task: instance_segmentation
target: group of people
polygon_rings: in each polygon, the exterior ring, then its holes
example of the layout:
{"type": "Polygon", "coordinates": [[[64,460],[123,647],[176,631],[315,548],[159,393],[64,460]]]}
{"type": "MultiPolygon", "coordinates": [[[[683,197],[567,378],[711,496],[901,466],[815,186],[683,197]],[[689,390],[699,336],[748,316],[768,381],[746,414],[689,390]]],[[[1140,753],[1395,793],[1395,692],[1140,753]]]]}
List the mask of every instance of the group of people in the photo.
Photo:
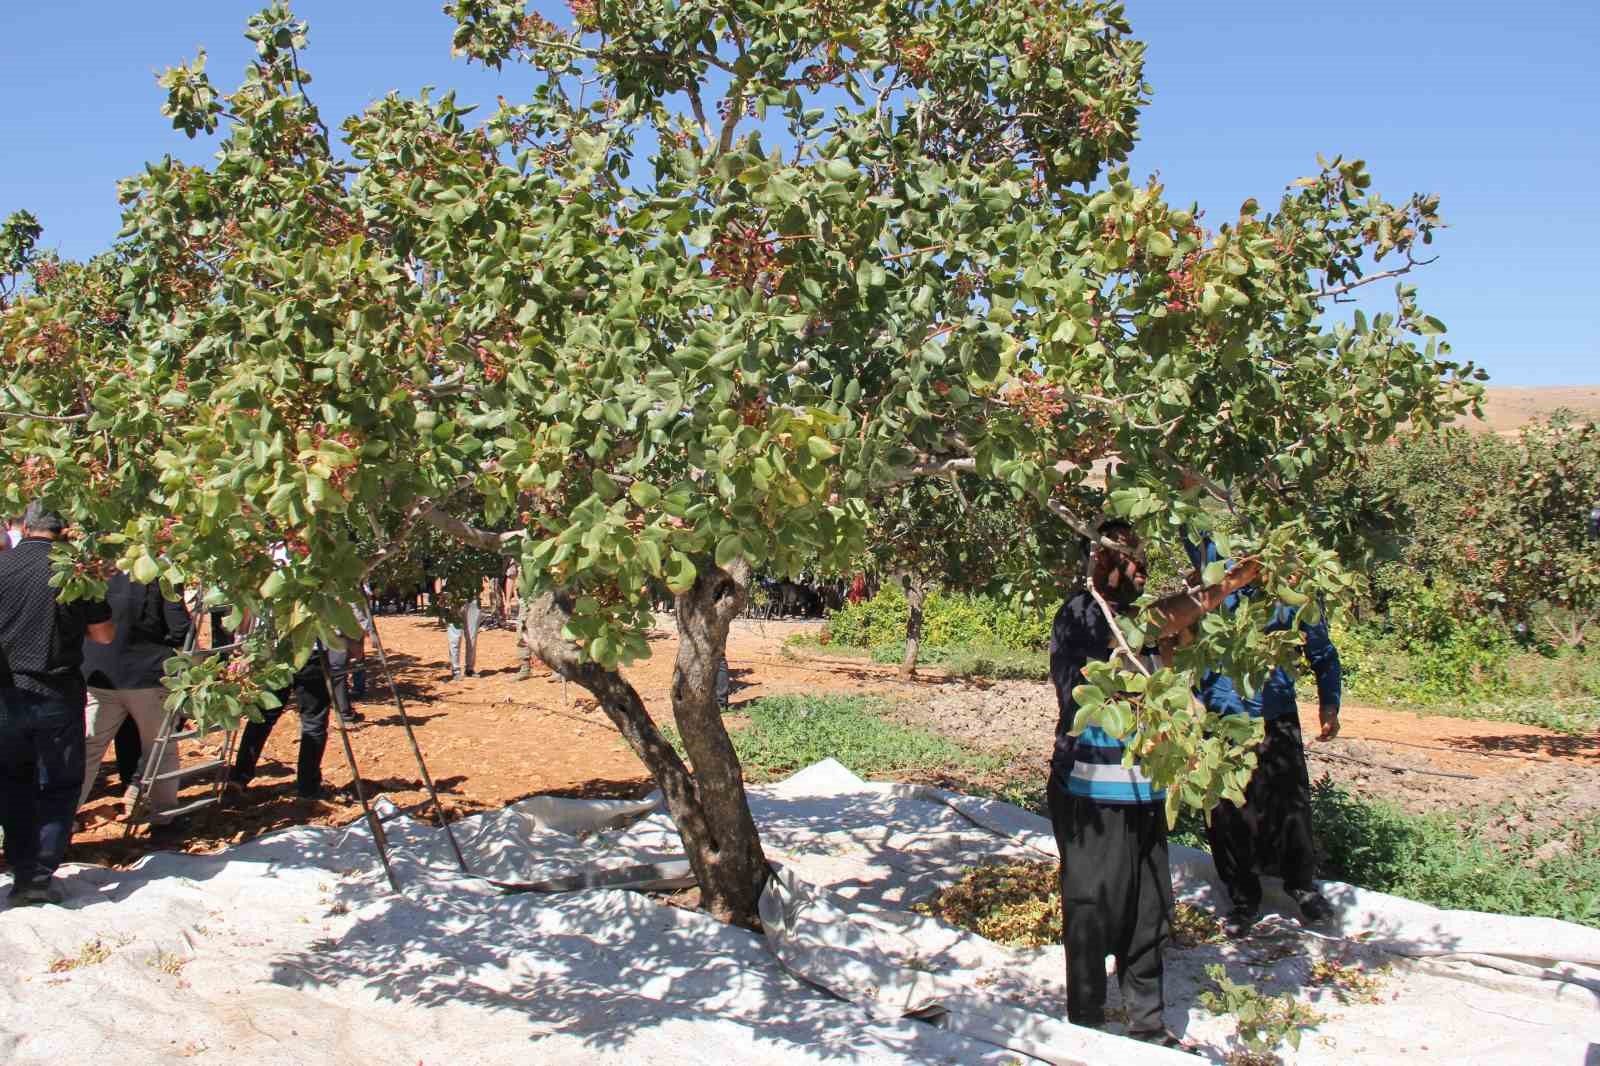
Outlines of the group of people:
{"type": "MultiPolygon", "coordinates": [[[[1130,1037],[1177,1045],[1163,1021],[1163,949],[1170,935],[1173,907],[1163,793],[1125,753],[1125,742],[1094,726],[1074,733],[1078,707],[1073,695],[1089,663],[1129,652],[1156,668],[1165,643],[1178,640],[1207,612],[1234,607],[1259,576],[1255,560],[1239,561],[1213,587],[1179,592],[1154,604],[1151,646],[1123,649],[1114,615],[1131,610],[1145,588],[1146,566],[1138,535],[1126,522],[1110,521],[1099,528],[1085,588],[1062,605],[1051,626],[1050,667],[1060,710],[1047,793],[1061,860],[1060,879],[1070,1022],[1095,1027],[1105,1024],[1106,956],[1114,957],[1130,1037]]],[[[77,809],[87,798],[103,754],[130,720],[148,752],[164,718],[163,664],[188,641],[191,616],[185,605],[165,599],[159,587],[115,574],[105,599],[61,604],[51,583],[51,547],[64,531],[61,517],[34,502],[0,549],[0,818],[14,904],[58,901],[51,879],[65,855],[77,809]]],[[[1292,677],[1280,668],[1253,694],[1219,671],[1203,676],[1196,694],[1213,713],[1249,715],[1264,720],[1257,765],[1241,805],[1224,801],[1213,811],[1207,828],[1216,869],[1228,892],[1227,932],[1246,936],[1263,903],[1261,868],[1274,865],[1306,922],[1326,921],[1333,909],[1315,888],[1309,785],[1292,677]]],[[[361,658],[359,637],[340,648],[319,648],[281,696],[296,705],[302,727],[295,788],[302,798],[322,795],[321,765],[331,708],[354,719],[346,683],[350,657],[361,658]]],[[[1323,739],[1338,733],[1340,663],[1323,624],[1301,624],[1304,651],[1317,681],[1323,739]]],[[[251,781],[268,734],[284,712],[281,706],[245,727],[227,786],[237,791],[251,781]]],[[[473,672],[478,618],[474,589],[450,633],[452,674],[473,672]]],[[[176,745],[167,745],[150,802],[157,813],[176,805],[176,745]]],[[[1266,628],[1285,629],[1297,624],[1294,611],[1279,604],[1266,628]]],[[[522,603],[517,614],[523,676],[531,664],[522,603]]],[[[1197,570],[1218,557],[1205,540],[1191,549],[1197,570]]]]}
{"type": "MultiPolygon", "coordinates": [[[[1170,934],[1174,904],[1168,857],[1165,793],[1148,779],[1136,757],[1125,764],[1125,742],[1092,725],[1074,734],[1078,706],[1073,696],[1089,663],[1132,653],[1154,671],[1165,643],[1179,641],[1206,612],[1234,608],[1260,574],[1256,560],[1234,564],[1216,586],[1172,594],[1149,608],[1156,625],[1150,646],[1123,651],[1114,616],[1132,610],[1144,591],[1147,570],[1140,540],[1129,523],[1113,520],[1100,526],[1084,589],[1064,603],[1052,622],[1049,665],[1060,711],[1046,794],[1061,861],[1060,876],[1069,1022],[1098,1028],[1106,1024],[1107,956],[1113,957],[1130,1037],[1173,1047],[1183,1043],[1164,1026],[1163,951],[1170,934]]],[[[1230,898],[1224,926],[1232,937],[1248,935],[1263,905],[1262,869],[1274,865],[1304,921],[1317,924],[1333,916],[1332,906],[1315,888],[1309,781],[1292,676],[1280,667],[1253,693],[1216,670],[1202,677],[1196,695],[1213,714],[1248,714],[1263,721],[1264,735],[1242,805],[1223,800],[1211,813],[1207,834],[1217,872],[1230,898]]],[[[1297,623],[1295,611],[1280,603],[1269,613],[1268,631],[1300,626],[1303,650],[1317,681],[1322,739],[1330,739],[1339,732],[1340,663],[1324,623],[1297,623]]],[[[1209,540],[1190,546],[1196,570],[1219,558],[1209,540]]]]}
{"type": "MultiPolygon", "coordinates": [[[[176,839],[184,828],[167,813],[178,806],[178,744],[156,742],[166,717],[165,662],[190,645],[194,615],[186,604],[166,598],[158,582],[142,583],[121,572],[111,575],[105,599],[61,604],[51,583],[51,549],[65,529],[61,517],[36,501],[0,535],[0,820],[7,866],[13,871],[12,903],[25,904],[57,901],[52,875],[64,859],[78,809],[88,800],[105,753],[115,744],[127,815],[134,781],[142,775],[148,783],[149,819],[153,839],[176,839]],[[142,756],[159,750],[159,766],[143,767],[142,756]]],[[[290,705],[296,709],[300,729],[294,792],[303,801],[328,798],[321,771],[332,713],[348,723],[362,718],[351,702],[365,694],[365,644],[372,635],[370,603],[355,608],[364,630],[326,647],[321,641],[278,698],[281,704],[244,725],[223,788],[240,797],[255,776],[267,739],[290,705]]],[[[452,678],[475,673],[481,586],[459,591],[447,628],[452,678]]],[[[517,608],[519,679],[531,676],[533,653],[526,636],[527,602],[517,608]]],[[[237,635],[224,627],[228,608],[211,610],[211,647],[225,654],[237,635]]],[[[490,615],[505,617],[514,577],[502,574],[490,590],[490,615]]]]}

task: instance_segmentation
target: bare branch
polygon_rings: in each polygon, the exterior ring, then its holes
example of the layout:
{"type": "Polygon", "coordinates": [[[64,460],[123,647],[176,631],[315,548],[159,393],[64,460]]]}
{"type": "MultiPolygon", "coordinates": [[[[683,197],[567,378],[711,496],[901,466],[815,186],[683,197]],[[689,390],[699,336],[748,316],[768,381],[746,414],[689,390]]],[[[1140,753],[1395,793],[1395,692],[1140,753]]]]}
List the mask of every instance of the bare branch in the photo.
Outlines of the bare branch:
{"type": "Polygon", "coordinates": [[[1408,252],[1406,265],[1390,270],[1364,276],[1353,281],[1334,287],[1324,287],[1312,295],[1316,298],[1336,297],[1375,282],[1402,276],[1421,266],[1425,266],[1437,261],[1438,256],[1425,260],[1414,260],[1408,252]]]}
{"type": "Polygon", "coordinates": [[[707,119],[699,92],[697,87],[691,85],[685,90],[697,121],[708,146],[713,142],[714,138],[711,126],[707,119]]]}
{"type": "Polygon", "coordinates": [[[43,421],[59,423],[73,423],[85,421],[92,417],[92,413],[88,412],[65,416],[58,416],[39,414],[28,412],[10,411],[0,410],[0,417],[7,417],[21,419],[33,419],[43,421]]]}
{"type": "Polygon", "coordinates": [[[1116,616],[1097,588],[1092,577],[1086,583],[1092,596],[1100,608],[1109,625],[1117,643],[1119,651],[1131,665],[1147,678],[1152,675],[1143,662],[1130,648],[1117,622],[1116,616]]]}

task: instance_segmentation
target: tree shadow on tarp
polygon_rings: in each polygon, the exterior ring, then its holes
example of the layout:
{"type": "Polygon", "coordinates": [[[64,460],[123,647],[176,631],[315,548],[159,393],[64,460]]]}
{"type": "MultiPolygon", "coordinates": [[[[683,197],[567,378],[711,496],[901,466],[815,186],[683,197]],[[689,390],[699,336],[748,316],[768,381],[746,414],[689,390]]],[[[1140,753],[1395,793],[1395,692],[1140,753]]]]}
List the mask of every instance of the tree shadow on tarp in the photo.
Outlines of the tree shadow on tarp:
{"type": "Polygon", "coordinates": [[[378,999],[418,1007],[467,1005],[516,1014],[531,1029],[530,1038],[561,1032],[596,1050],[623,1048],[641,1029],[676,1019],[733,1021],[778,1046],[803,1047],[830,1059],[851,1059],[891,1047],[909,1056],[945,1058],[960,1047],[949,1037],[913,1024],[869,1027],[868,1015],[791,977],[774,961],[759,935],[722,924],[705,915],[665,907],[634,893],[596,892],[549,897],[458,893],[399,900],[368,908],[347,932],[273,961],[273,981],[289,987],[358,987],[378,999]]]}

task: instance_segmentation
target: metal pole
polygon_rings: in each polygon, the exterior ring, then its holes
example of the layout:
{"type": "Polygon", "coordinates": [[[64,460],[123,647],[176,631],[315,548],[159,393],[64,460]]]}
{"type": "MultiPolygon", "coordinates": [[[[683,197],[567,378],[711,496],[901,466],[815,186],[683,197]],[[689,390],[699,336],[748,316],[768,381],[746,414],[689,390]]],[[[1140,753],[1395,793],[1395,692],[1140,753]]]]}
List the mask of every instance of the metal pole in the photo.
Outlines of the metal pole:
{"type": "Polygon", "coordinates": [[[406,711],[383,646],[376,622],[376,616],[368,611],[367,618],[382,668],[421,775],[431,799],[439,827],[444,830],[460,870],[465,873],[470,873],[467,862],[442,808],[435,785],[420,749],[410,718],[406,711]]]}
{"type": "Polygon", "coordinates": [[[352,775],[352,786],[361,805],[389,882],[395,893],[400,895],[401,889],[389,859],[386,836],[381,822],[368,802],[343,716],[334,704],[334,682],[326,650],[313,651],[318,657],[324,681],[327,687],[328,709],[331,716],[336,719],[347,762],[352,775]]]}

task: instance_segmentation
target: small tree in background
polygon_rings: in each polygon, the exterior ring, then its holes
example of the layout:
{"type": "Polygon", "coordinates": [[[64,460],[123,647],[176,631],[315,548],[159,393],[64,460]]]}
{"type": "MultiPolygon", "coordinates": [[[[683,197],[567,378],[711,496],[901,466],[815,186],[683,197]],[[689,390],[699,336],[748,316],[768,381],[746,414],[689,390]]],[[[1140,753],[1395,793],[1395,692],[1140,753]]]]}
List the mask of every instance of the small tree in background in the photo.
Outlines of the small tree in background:
{"type": "MultiPolygon", "coordinates": [[[[590,691],[660,783],[712,913],[750,924],[768,870],[714,695],[715,670],[756,566],[781,574],[810,561],[840,569],[863,550],[869,498],[921,478],[964,474],[1023,496],[1078,538],[1105,512],[1130,518],[1152,544],[1209,521],[1201,498],[1232,511],[1238,531],[1224,552],[1262,557],[1268,593],[1301,604],[1347,583],[1312,522],[1344,506],[1324,480],[1404,421],[1430,426],[1467,408],[1476,393],[1431,335],[1443,331],[1402,284],[1393,314],[1325,327],[1328,306],[1363,284],[1409,272],[1438,222],[1435,197],[1382,200],[1360,162],[1335,158],[1264,212],[1253,200],[1214,231],[1124,168],[1146,92],[1139,44],[1116,3],[611,0],[573,0],[571,25],[558,27],[515,0],[453,0],[456,51],[489,65],[524,64],[528,90],[473,125],[453,95],[382,99],[332,133],[310,98],[305,25],[278,3],[248,20],[256,55],[236,91],[219,92],[200,58],[162,74],[168,116],[191,136],[226,129],[210,168],[159,160],[120,187],[126,213],[113,268],[68,296],[45,285],[0,315],[0,359],[12,408],[0,428],[8,506],[41,491],[92,534],[59,552],[64,596],[94,591],[97,561],[116,560],[140,579],[199,584],[274,621],[284,655],[303,660],[315,639],[346,630],[362,576],[423,523],[483,550],[516,554],[538,610],[532,638],[543,660],[590,691]],[[681,633],[670,699],[693,773],[667,745],[619,668],[645,655],[651,578],[673,590],[681,633]],[[470,489],[496,533],[447,505],[470,489]],[[1088,477],[1097,460],[1123,461],[1107,487],[1088,477]]],[[[1096,674],[1081,720],[1131,737],[1173,806],[1237,794],[1249,770],[1241,736],[1219,736],[1188,699],[1194,670],[1222,661],[1253,674],[1291,652],[1250,621],[1209,617],[1175,667],[1148,677],[1121,661],[1096,674]]],[[[1124,639],[1138,648],[1149,620],[1122,619],[1124,639]]],[[[237,714],[238,692],[198,710],[237,714]]]]}

